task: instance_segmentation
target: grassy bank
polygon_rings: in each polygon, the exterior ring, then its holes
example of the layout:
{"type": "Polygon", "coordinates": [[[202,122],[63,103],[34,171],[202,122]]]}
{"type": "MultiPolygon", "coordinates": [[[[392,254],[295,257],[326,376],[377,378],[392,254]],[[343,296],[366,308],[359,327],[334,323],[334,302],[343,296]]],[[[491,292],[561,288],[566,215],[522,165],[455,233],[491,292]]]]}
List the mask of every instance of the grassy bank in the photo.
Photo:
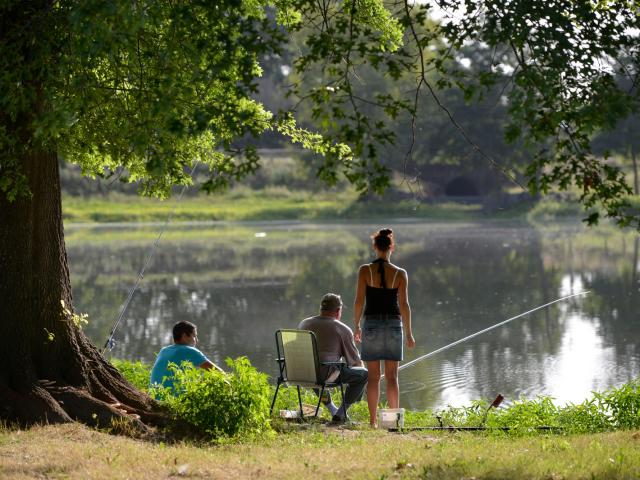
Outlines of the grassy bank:
{"type": "Polygon", "coordinates": [[[461,479],[616,479],[640,477],[640,432],[626,431],[601,434],[566,436],[540,436],[524,438],[497,437],[465,433],[422,433],[400,434],[364,429],[351,430],[333,427],[317,427],[309,430],[284,433],[274,437],[220,446],[152,443],[111,435],[73,424],[37,427],[27,430],[0,429],[0,477],[4,479],[44,478],[86,479],[125,478],[147,479],[170,478],[217,478],[232,479],[261,478],[329,478],[352,479],[362,478],[461,479]]]}
{"type": "MultiPolygon", "coordinates": [[[[561,220],[585,219],[594,209],[585,210],[578,200],[578,196],[575,192],[571,192],[550,197],[544,198],[529,210],[527,214],[527,218],[531,223],[543,225],[550,221],[561,220]]],[[[637,215],[640,210],[640,196],[636,195],[627,197],[631,211],[637,215]]],[[[605,221],[603,215],[602,220],[605,221]]]]}
{"type": "MultiPolygon", "coordinates": [[[[557,410],[549,400],[523,401],[490,412],[486,425],[498,425],[501,418],[517,429],[507,434],[497,430],[476,432],[407,431],[398,433],[370,429],[366,423],[366,406],[363,401],[353,406],[353,417],[361,422],[340,427],[323,421],[299,423],[273,419],[269,428],[257,430],[250,428],[244,433],[199,443],[163,443],[160,438],[143,440],[109,434],[106,430],[91,429],[77,424],[36,426],[25,431],[0,425],[0,479],[46,478],[85,479],[122,478],[151,479],[176,477],[235,479],[255,478],[424,479],[631,479],[640,477],[640,432],[638,428],[638,381],[600,394],[594,394],[594,401],[557,410]],[[547,434],[521,426],[551,423],[557,420],[567,421],[569,412],[571,417],[565,427],[582,426],[597,432],[588,434],[547,434]],[[614,426],[616,431],[599,431],[614,426]]],[[[262,411],[268,409],[272,388],[267,386],[264,376],[252,370],[247,361],[228,362],[232,376],[210,371],[189,370],[176,374],[182,398],[196,400],[190,403],[194,416],[207,410],[206,423],[215,423],[225,415],[216,405],[228,412],[233,405],[223,405],[226,400],[255,399],[254,407],[262,411]]],[[[115,364],[135,386],[144,389],[148,384],[148,365],[120,361],[115,364]]],[[[486,409],[486,404],[479,408],[449,409],[443,416],[446,425],[478,421],[486,409]]],[[[433,423],[433,414],[429,412],[407,412],[408,424],[433,423]]],[[[295,388],[283,391],[276,408],[296,405],[295,388]]],[[[254,419],[257,411],[247,411],[243,416],[254,419]]],[[[311,400],[312,394],[305,390],[305,401],[311,400]]]]}
{"type": "MultiPolygon", "coordinates": [[[[355,192],[347,190],[335,192],[290,191],[285,188],[269,188],[261,190],[253,190],[240,188],[222,195],[189,197],[180,200],[173,198],[165,201],[122,194],[82,197],[67,195],[63,197],[63,216],[66,223],[163,222],[171,215],[174,222],[195,221],[256,221],[295,220],[308,221],[393,218],[426,219],[445,221],[470,221],[482,219],[527,219],[532,223],[546,224],[550,221],[582,220],[588,214],[575,198],[546,198],[536,204],[517,203],[505,208],[497,208],[490,212],[484,209],[481,203],[469,204],[450,202],[431,203],[412,199],[399,200],[371,199],[362,201],[355,192]]],[[[640,210],[640,197],[629,197],[633,209],[640,210]]]]}
{"type": "MultiPolygon", "coordinates": [[[[539,396],[533,399],[507,399],[508,405],[491,409],[489,400],[479,399],[467,406],[442,408],[436,412],[428,409],[423,411],[406,410],[404,425],[407,429],[433,427],[439,425],[466,427],[486,427],[489,432],[501,433],[505,427],[511,436],[523,436],[538,435],[545,430],[568,434],[597,433],[640,428],[640,377],[602,392],[593,391],[591,397],[578,404],[556,405],[551,397],[539,396]]],[[[262,433],[277,430],[280,418],[269,420],[268,408],[274,395],[274,385],[267,382],[267,375],[256,370],[244,356],[235,360],[227,359],[226,366],[228,372],[225,377],[216,371],[205,372],[192,368],[175,371],[174,383],[181,394],[176,395],[170,390],[152,393],[160,396],[174,415],[204,431],[213,439],[228,437],[244,438],[253,432],[262,433]],[[234,434],[218,429],[219,417],[228,417],[229,405],[239,408],[244,405],[247,409],[235,412],[235,421],[240,427],[234,434]],[[243,431],[240,425],[244,421],[248,427],[243,431]]],[[[114,366],[135,386],[143,391],[148,392],[151,366],[144,363],[113,359],[114,366]]],[[[294,388],[282,388],[274,406],[275,412],[284,409],[298,408],[298,397],[294,388]]],[[[362,424],[368,423],[369,417],[366,401],[358,401],[350,407],[349,414],[351,419],[362,424]]],[[[313,407],[318,399],[310,389],[302,389],[302,401],[313,407]]],[[[328,411],[322,407],[320,417],[329,420],[328,411]]],[[[333,396],[337,404],[341,403],[337,394],[333,396]]]]}
{"type": "Polygon", "coordinates": [[[407,200],[393,202],[377,200],[365,202],[359,201],[356,193],[351,191],[320,193],[297,191],[292,192],[285,189],[266,189],[261,191],[240,190],[217,196],[200,196],[192,198],[161,200],[122,195],[85,197],[64,196],[63,201],[63,216],[66,223],[133,222],[164,222],[171,213],[173,221],[215,221],[286,220],[336,220],[341,219],[394,217],[466,220],[482,217],[482,206],[451,203],[428,204],[407,200]]]}
{"type": "MultiPolygon", "coordinates": [[[[366,422],[366,406],[363,401],[353,406],[353,415],[360,423],[338,427],[326,422],[288,423],[274,418],[270,428],[257,430],[250,428],[244,433],[199,443],[163,443],[160,438],[143,440],[115,435],[76,424],[38,426],[25,430],[0,425],[0,479],[48,478],[81,479],[127,478],[148,479],[180,477],[234,479],[256,478],[423,479],[631,479],[640,477],[640,432],[637,428],[638,394],[637,381],[601,394],[594,394],[594,400],[570,407],[571,421],[564,427],[582,425],[597,432],[588,434],[547,434],[526,428],[506,434],[499,431],[464,432],[414,431],[398,433],[370,429],[366,422]],[[617,431],[597,431],[614,425],[617,431]]],[[[233,405],[224,406],[224,400],[253,398],[254,408],[267,411],[271,394],[263,375],[254,371],[247,362],[237,361],[228,363],[232,376],[223,376],[214,371],[202,372],[196,370],[176,374],[184,397],[190,397],[194,416],[207,411],[206,422],[215,423],[224,416],[216,405],[221,404],[227,412],[233,405]]],[[[501,418],[512,426],[553,424],[554,420],[567,419],[568,410],[557,410],[549,400],[518,402],[489,413],[488,426],[501,418]]],[[[143,389],[148,385],[148,365],[120,361],[115,364],[133,384],[143,389]]],[[[477,421],[486,408],[449,409],[443,416],[446,425],[477,421]]],[[[408,424],[433,423],[433,414],[429,412],[407,412],[408,424]]],[[[297,404],[294,388],[283,391],[276,409],[297,404]]],[[[256,411],[248,411],[240,415],[255,419],[256,411]]],[[[312,394],[305,390],[305,401],[311,400],[312,394]]]]}

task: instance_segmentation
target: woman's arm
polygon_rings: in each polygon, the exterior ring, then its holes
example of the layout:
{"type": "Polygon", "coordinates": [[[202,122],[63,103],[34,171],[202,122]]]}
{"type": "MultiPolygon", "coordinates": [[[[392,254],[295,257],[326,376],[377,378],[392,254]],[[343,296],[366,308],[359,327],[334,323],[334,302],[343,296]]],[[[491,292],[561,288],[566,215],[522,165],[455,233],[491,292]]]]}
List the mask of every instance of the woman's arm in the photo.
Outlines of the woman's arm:
{"type": "Polygon", "coordinates": [[[411,311],[408,298],[408,276],[406,270],[401,270],[400,283],[398,290],[399,295],[398,297],[401,316],[405,332],[407,347],[412,349],[415,345],[415,341],[412,333],[411,316],[411,311]]]}
{"type": "Polygon", "coordinates": [[[356,342],[361,342],[361,329],[360,324],[365,300],[366,282],[366,266],[364,265],[359,268],[355,299],[354,304],[354,338],[356,342]]]}

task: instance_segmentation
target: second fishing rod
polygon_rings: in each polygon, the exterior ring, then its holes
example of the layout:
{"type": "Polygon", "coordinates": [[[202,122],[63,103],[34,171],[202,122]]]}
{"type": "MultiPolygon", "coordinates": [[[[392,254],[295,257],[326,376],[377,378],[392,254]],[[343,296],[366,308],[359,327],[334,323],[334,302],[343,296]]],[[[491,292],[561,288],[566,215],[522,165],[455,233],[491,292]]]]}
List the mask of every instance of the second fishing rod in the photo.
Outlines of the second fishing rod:
{"type": "MultiPolygon", "coordinates": [[[[420,356],[400,366],[398,370],[400,371],[405,369],[453,347],[469,340],[506,324],[549,306],[576,296],[587,295],[589,291],[580,292],[564,296],[514,316],[460,339],[426,354],[420,356]]],[[[384,378],[383,374],[380,379],[384,378]]]]}

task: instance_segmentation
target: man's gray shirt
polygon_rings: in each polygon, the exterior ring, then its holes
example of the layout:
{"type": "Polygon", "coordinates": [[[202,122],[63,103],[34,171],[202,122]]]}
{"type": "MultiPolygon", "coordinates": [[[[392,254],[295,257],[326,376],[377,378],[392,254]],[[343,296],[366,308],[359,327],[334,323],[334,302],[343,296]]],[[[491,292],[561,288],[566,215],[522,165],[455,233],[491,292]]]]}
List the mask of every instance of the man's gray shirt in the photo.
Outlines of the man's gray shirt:
{"type": "Polygon", "coordinates": [[[344,358],[349,367],[357,367],[361,366],[361,360],[360,355],[356,347],[352,330],[346,325],[335,318],[322,316],[315,316],[304,319],[300,324],[298,328],[302,330],[309,330],[314,332],[317,340],[319,359],[326,362],[336,362],[344,358]]]}

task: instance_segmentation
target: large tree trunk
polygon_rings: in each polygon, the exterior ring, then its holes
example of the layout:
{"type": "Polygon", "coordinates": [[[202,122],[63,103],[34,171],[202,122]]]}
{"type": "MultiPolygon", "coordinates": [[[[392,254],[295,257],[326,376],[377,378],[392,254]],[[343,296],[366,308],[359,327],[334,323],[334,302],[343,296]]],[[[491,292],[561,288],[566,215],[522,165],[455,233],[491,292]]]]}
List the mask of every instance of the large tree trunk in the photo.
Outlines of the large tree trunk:
{"type": "Polygon", "coordinates": [[[638,170],[636,150],[635,140],[634,138],[631,142],[630,150],[633,170],[633,174],[634,192],[636,195],[640,194],[640,185],[639,181],[638,170]]]}
{"type": "Polygon", "coordinates": [[[21,57],[22,83],[32,107],[15,116],[0,111],[0,128],[17,143],[0,156],[10,166],[0,164],[0,174],[9,179],[15,168],[27,177],[30,194],[10,202],[0,190],[0,362],[0,419],[26,424],[41,422],[57,423],[77,420],[90,425],[110,427],[113,419],[129,420],[115,423],[125,428],[132,426],[145,432],[147,422],[161,421],[163,416],[156,413],[158,406],[153,400],[129,384],[110,363],[106,361],[62,309],[61,301],[72,310],[72,297],[62,223],[60,185],[57,156],[52,147],[42,147],[43,143],[54,144],[46,134],[36,139],[34,121],[49,110],[44,92],[48,68],[53,68],[59,47],[56,36],[38,36],[37,30],[53,32],[55,19],[51,0],[9,3],[4,9],[0,27],[0,40],[15,43],[15,55],[21,57]]]}
{"type": "Polygon", "coordinates": [[[35,151],[26,156],[20,164],[29,181],[31,196],[11,203],[0,194],[0,336],[3,344],[0,350],[0,418],[25,424],[40,422],[56,423],[77,420],[90,425],[109,427],[114,418],[125,418],[141,429],[145,429],[144,423],[163,418],[156,414],[157,404],[147,396],[130,385],[109,362],[105,360],[68,316],[62,314],[61,299],[71,310],[72,296],[63,232],[58,164],[55,152],[35,151]],[[143,422],[128,413],[138,414],[143,422]]]}

